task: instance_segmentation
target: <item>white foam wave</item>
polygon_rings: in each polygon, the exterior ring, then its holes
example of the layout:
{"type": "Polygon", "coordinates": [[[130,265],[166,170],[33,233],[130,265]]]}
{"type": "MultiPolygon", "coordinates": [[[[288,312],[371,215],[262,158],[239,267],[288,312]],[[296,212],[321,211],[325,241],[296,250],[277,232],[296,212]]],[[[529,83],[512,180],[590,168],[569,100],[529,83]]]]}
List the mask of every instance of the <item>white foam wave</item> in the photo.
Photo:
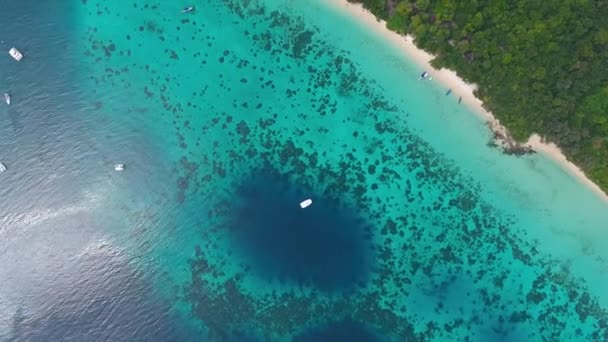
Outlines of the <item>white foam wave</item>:
{"type": "Polygon", "coordinates": [[[0,218],[0,234],[16,229],[22,232],[26,229],[37,226],[46,222],[58,218],[71,216],[80,213],[94,210],[106,202],[114,185],[109,179],[108,182],[102,186],[97,182],[95,189],[87,189],[83,191],[81,199],[76,202],[68,204],[59,208],[37,208],[22,212],[16,212],[0,218]]]}

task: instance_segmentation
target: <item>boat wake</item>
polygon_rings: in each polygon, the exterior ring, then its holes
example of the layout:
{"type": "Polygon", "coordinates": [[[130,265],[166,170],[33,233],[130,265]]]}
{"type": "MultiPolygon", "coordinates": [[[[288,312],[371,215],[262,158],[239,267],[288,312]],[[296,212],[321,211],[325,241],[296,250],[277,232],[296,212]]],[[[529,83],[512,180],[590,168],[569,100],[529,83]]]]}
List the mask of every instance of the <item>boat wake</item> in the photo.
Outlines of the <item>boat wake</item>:
{"type": "Polygon", "coordinates": [[[72,216],[84,212],[91,212],[100,207],[108,198],[112,184],[107,184],[107,186],[97,186],[95,191],[88,190],[84,191],[82,199],[74,203],[69,204],[59,208],[36,208],[23,212],[18,212],[0,217],[0,237],[6,234],[14,231],[18,231],[22,233],[30,229],[43,223],[60,218],[72,216]]]}

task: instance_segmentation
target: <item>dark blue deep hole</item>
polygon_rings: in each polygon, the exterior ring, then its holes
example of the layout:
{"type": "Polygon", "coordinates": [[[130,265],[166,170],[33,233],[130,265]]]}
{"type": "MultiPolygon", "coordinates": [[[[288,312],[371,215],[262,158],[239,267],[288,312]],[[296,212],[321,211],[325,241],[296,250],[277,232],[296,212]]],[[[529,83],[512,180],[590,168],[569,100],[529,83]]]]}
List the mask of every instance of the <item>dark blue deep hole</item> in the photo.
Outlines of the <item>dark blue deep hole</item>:
{"type": "Polygon", "coordinates": [[[349,320],[343,320],[345,321],[334,322],[327,325],[327,326],[315,328],[305,332],[297,336],[292,340],[295,342],[337,342],[341,341],[356,342],[378,342],[383,340],[365,326],[357,322],[349,320]]]}
{"type": "Polygon", "coordinates": [[[289,178],[270,168],[255,170],[237,189],[230,224],[236,245],[243,254],[253,270],[265,277],[292,282],[302,285],[311,285],[326,291],[344,290],[368,279],[372,260],[370,244],[371,234],[370,226],[361,217],[355,209],[342,206],[336,193],[335,198],[331,198],[305,185],[290,182],[289,178]],[[300,208],[299,203],[306,198],[312,198],[313,204],[305,209],[300,208]]]}

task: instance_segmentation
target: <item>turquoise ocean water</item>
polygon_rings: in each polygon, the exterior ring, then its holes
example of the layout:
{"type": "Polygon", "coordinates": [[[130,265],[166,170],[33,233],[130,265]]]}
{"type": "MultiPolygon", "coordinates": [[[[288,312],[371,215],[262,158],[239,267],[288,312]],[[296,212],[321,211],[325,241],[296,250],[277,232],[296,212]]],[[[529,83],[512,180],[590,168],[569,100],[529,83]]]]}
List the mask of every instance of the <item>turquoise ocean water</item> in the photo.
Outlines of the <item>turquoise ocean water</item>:
{"type": "Polygon", "coordinates": [[[482,121],[436,83],[417,81],[420,70],[383,39],[320,0],[212,0],[196,4],[195,13],[181,14],[187,3],[122,0],[34,1],[2,0],[0,49],[18,46],[27,57],[19,64],[5,54],[0,60],[0,90],[13,93],[13,105],[0,107],[0,158],[10,169],[0,177],[0,340],[15,341],[455,341],[596,341],[608,339],[608,254],[602,243],[608,239],[608,205],[553,163],[540,155],[509,157],[486,145],[489,134],[482,121]],[[310,196],[313,206],[301,211],[297,203],[310,196]],[[115,162],[127,163],[124,173],[113,172],[115,162]]]}

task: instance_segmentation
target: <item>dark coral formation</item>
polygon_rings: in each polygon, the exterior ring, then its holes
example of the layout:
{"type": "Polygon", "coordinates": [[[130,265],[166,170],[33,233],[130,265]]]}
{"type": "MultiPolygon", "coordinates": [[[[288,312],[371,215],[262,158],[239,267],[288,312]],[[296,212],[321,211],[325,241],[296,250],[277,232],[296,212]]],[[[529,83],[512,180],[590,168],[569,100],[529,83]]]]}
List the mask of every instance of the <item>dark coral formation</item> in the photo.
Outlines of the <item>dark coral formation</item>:
{"type": "Polygon", "coordinates": [[[272,340],[279,336],[289,336],[312,323],[311,330],[316,331],[319,326],[325,326],[328,321],[350,319],[368,323],[370,327],[389,328],[387,335],[403,337],[407,341],[417,339],[411,324],[391,311],[381,307],[379,293],[373,293],[349,297],[339,297],[335,300],[324,299],[319,293],[313,292],[308,296],[297,296],[292,293],[273,293],[261,298],[247,294],[244,290],[236,285],[245,275],[237,274],[218,284],[211,278],[224,276],[221,271],[208,263],[205,255],[201,248],[197,248],[195,257],[189,262],[192,272],[192,283],[186,287],[186,300],[192,303],[193,313],[207,325],[213,335],[221,334],[229,336],[244,326],[248,326],[253,322],[265,334],[263,340],[272,340]]]}

